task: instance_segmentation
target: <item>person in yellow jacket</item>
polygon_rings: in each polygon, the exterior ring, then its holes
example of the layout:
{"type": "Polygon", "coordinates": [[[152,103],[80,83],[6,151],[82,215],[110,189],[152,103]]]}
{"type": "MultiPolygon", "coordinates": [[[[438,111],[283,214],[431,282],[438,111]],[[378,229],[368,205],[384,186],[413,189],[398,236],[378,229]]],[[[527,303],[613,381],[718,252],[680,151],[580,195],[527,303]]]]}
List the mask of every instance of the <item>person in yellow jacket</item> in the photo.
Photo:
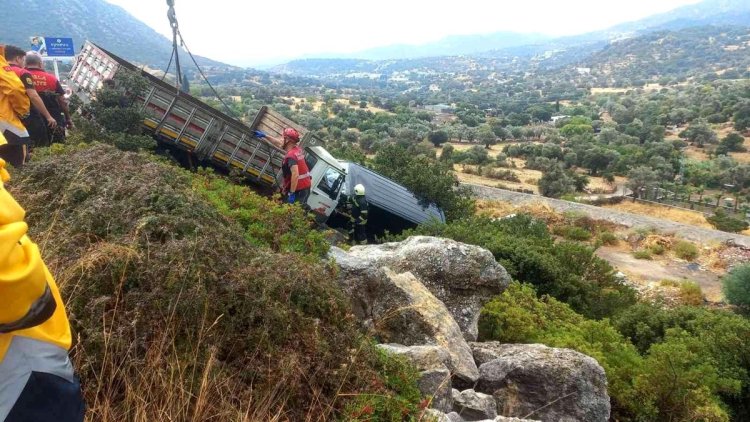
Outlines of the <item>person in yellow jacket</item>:
{"type": "MultiPolygon", "coordinates": [[[[39,249],[26,235],[28,227],[24,220],[25,212],[4,187],[10,177],[5,167],[5,161],[0,158],[0,421],[11,422],[83,422],[85,408],[79,384],[68,356],[68,351],[71,345],[71,333],[69,324],[57,285],[41,258],[39,249]]],[[[0,136],[0,146],[7,142],[4,136],[0,136]]]]}
{"type": "Polygon", "coordinates": [[[15,167],[19,167],[24,163],[26,155],[26,147],[30,141],[28,132],[20,119],[30,114],[30,101],[23,84],[4,57],[5,45],[0,45],[0,132],[5,138],[3,143],[0,147],[0,156],[15,167]]]}

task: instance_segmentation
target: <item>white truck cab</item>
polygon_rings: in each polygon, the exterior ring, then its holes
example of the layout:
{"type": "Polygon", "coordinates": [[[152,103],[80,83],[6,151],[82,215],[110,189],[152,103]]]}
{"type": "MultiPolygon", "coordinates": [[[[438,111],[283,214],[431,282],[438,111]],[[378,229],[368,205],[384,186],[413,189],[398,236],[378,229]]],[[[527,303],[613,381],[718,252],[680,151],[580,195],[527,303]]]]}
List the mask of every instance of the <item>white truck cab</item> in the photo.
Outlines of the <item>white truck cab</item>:
{"type": "Polygon", "coordinates": [[[316,214],[316,219],[320,222],[326,221],[337,207],[342,187],[345,183],[346,174],[345,169],[340,162],[323,148],[319,146],[314,146],[305,148],[306,155],[305,159],[312,178],[310,195],[306,205],[316,214]]]}

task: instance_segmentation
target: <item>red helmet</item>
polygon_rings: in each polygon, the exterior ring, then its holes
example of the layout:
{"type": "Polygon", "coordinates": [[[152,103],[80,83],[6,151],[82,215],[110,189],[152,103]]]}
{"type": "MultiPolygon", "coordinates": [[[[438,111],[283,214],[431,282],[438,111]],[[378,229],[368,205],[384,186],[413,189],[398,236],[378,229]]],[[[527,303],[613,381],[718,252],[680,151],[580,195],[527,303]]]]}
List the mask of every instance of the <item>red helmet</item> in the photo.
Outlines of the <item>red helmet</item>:
{"type": "Polygon", "coordinates": [[[289,138],[295,142],[299,142],[300,138],[300,135],[298,131],[293,128],[285,128],[283,131],[283,135],[285,138],[289,138]]]}

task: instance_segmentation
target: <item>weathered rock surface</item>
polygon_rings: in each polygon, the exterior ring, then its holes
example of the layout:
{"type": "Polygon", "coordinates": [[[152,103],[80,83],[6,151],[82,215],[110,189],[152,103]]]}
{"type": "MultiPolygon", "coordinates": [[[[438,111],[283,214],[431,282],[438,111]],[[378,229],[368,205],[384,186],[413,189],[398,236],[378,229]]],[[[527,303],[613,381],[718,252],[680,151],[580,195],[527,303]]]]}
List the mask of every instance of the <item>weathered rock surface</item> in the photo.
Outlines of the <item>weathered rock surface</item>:
{"type": "MultiPolygon", "coordinates": [[[[478,333],[477,324],[481,307],[494,296],[502,293],[509,283],[510,278],[504,268],[498,264],[490,252],[480,247],[461,243],[448,239],[424,236],[413,236],[404,241],[378,245],[356,246],[351,248],[347,255],[362,267],[388,267],[397,273],[411,272],[440,300],[445,304],[468,341],[475,341],[478,333]]],[[[338,262],[341,255],[335,251],[331,254],[338,262]]]]}
{"type": "Polygon", "coordinates": [[[423,397],[432,397],[431,408],[446,412],[451,411],[453,405],[452,392],[451,373],[448,368],[451,363],[451,356],[445,348],[433,345],[405,346],[398,344],[379,344],[378,347],[392,354],[404,356],[411,361],[420,373],[420,377],[416,383],[423,397]]]}
{"type": "Polygon", "coordinates": [[[538,344],[501,344],[497,342],[471,343],[476,362],[479,366],[480,377],[475,390],[494,396],[497,404],[497,412],[503,415],[520,417],[528,416],[545,421],[571,422],[576,421],[607,421],[610,413],[610,405],[605,374],[603,369],[593,358],[571,350],[552,348],[538,344]]]}
{"type": "Polygon", "coordinates": [[[434,409],[427,409],[424,414],[423,420],[430,422],[453,422],[446,414],[438,410],[434,409]]]}
{"type": "MultiPolygon", "coordinates": [[[[437,419],[437,421],[442,422],[468,422],[464,419],[457,413],[453,412],[446,414],[439,414],[438,412],[434,412],[429,414],[437,419]]],[[[507,417],[502,416],[498,416],[493,419],[487,419],[480,421],[475,422],[541,422],[536,420],[507,417]]]]}
{"type": "Polygon", "coordinates": [[[445,412],[450,411],[453,407],[453,402],[451,378],[451,373],[445,366],[444,368],[427,370],[420,373],[420,377],[417,382],[417,386],[423,397],[431,396],[432,400],[429,407],[445,412]]]}
{"type": "Polygon", "coordinates": [[[465,421],[477,421],[490,419],[494,419],[497,415],[496,401],[492,395],[480,393],[470,389],[459,392],[458,390],[452,389],[453,403],[453,410],[459,414],[465,421]]]}
{"type": "Polygon", "coordinates": [[[419,371],[434,369],[439,369],[450,365],[451,357],[447,350],[443,347],[432,345],[425,345],[407,346],[395,344],[380,344],[376,346],[392,354],[404,356],[412,362],[419,371]]]}
{"type": "Polygon", "coordinates": [[[459,327],[443,303],[439,300],[410,272],[396,273],[387,267],[377,267],[370,265],[338,248],[332,248],[330,255],[336,260],[341,270],[338,280],[342,288],[349,297],[355,314],[374,330],[375,334],[384,342],[408,345],[436,345],[445,348],[451,357],[448,367],[454,375],[468,382],[474,382],[478,377],[478,370],[474,362],[471,351],[461,332],[459,327]]]}

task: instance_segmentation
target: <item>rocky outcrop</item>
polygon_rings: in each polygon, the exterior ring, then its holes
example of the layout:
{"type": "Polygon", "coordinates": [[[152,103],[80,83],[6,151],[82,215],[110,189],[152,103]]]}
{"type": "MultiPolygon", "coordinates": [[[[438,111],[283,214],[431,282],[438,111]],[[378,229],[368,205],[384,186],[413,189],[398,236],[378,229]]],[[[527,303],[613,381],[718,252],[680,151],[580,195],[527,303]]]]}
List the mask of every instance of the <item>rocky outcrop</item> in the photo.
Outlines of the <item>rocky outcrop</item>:
{"type": "MultiPolygon", "coordinates": [[[[459,326],[467,341],[475,341],[477,337],[477,324],[481,307],[494,296],[502,293],[509,283],[510,279],[504,268],[498,264],[490,252],[480,247],[461,243],[448,239],[423,236],[413,236],[402,242],[388,243],[380,245],[355,246],[346,254],[350,259],[355,260],[360,267],[387,267],[398,273],[411,272],[425,285],[434,296],[444,303],[459,326]]],[[[341,254],[334,251],[333,256],[338,261],[341,254]]]]}
{"type": "Polygon", "coordinates": [[[471,351],[461,332],[459,327],[444,304],[439,300],[410,272],[396,273],[388,267],[380,267],[368,265],[361,259],[352,257],[342,250],[333,248],[331,255],[340,266],[339,283],[349,296],[356,314],[370,326],[378,337],[385,342],[407,345],[435,345],[443,347],[451,357],[448,367],[454,375],[469,383],[477,380],[478,372],[471,351]]]}
{"type": "Polygon", "coordinates": [[[537,344],[526,345],[520,344],[501,344],[497,342],[471,343],[476,362],[479,366],[480,377],[475,390],[495,396],[498,413],[506,416],[531,417],[545,421],[574,422],[572,421],[603,422],[608,420],[610,412],[609,397],[606,390],[607,384],[604,370],[593,358],[568,349],[559,349],[537,344]]]}
{"type": "Polygon", "coordinates": [[[497,415],[497,408],[493,396],[477,392],[473,390],[469,389],[460,392],[455,389],[452,390],[453,402],[453,410],[465,421],[477,421],[490,419],[494,419],[497,415]]]}
{"type": "Polygon", "coordinates": [[[449,240],[427,237],[414,237],[399,243],[354,247],[349,252],[333,247],[329,255],[339,266],[338,283],[350,299],[353,311],[382,343],[379,347],[391,353],[407,357],[421,373],[417,385],[423,397],[431,397],[429,417],[441,422],[494,421],[516,422],[536,420],[549,421],[607,421],[610,411],[604,371],[594,359],[571,350],[550,348],[542,345],[501,344],[496,342],[467,343],[466,338],[476,338],[479,313],[482,306],[507,286],[508,275],[487,250],[449,240]]]}

